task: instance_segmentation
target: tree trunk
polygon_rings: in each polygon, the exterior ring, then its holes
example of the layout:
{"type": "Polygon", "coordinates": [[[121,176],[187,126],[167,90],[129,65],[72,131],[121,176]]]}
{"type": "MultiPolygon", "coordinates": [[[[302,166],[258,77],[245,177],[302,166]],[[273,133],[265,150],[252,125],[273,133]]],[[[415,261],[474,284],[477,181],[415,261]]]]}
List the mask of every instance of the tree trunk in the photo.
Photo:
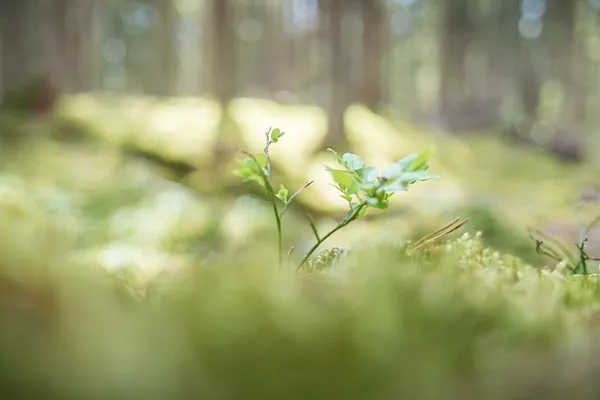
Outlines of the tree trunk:
{"type": "Polygon", "coordinates": [[[94,0],[90,8],[91,8],[90,35],[89,41],[91,48],[88,50],[89,62],[87,67],[89,68],[90,89],[99,89],[102,85],[102,69],[103,61],[100,49],[100,47],[104,38],[104,18],[107,7],[107,0],[94,0]]]}
{"type": "Polygon", "coordinates": [[[519,68],[516,82],[522,109],[522,120],[519,128],[520,134],[529,134],[536,119],[537,108],[540,102],[540,94],[542,83],[542,78],[538,75],[539,71],[536,67],[536,54],[526,42],[527,39],[521,39],[519,59],[519,68]]]}
{"type": "Polygon", "coordinates": [[[175,25],[178,17],[177,10],[172,1],[154,0],[155,5],[159,11],[159,19],[157,25],[154,30],[153,40],[155,52],[155,58],[151,61],[152,67],[148,69],[149,76],[146,80],[148,87],[147,91],[152,94],[158,96],[167,96],[174,95],[176,91],[176,83],[179,60],[178,50],[176,45],[175,30],[175,25]]]}
{"type": "Polygon", "coordinates": [[[55,0],[52,9],[52,21],[53,41],[51,54],[52,64],[52,75],[56,83],[61,89],[61,91],[69,93],[75,91],[76,83],[78,79],[78,72],[73,69],[78,52],[76,48],[72,48],[74,35],[70,35],[70,29],[67,15],[69,8],[68,0],[55,0]]]}
{"type": "Polygon", "coordinates": [[[441,51],[441,73],[440,96],[442,116],[446,119],[451,119],[454,115],[462,110],[467,102],[466,91],[465,61],[467,53],[467,48],[472,36],[472,25],[467,14],[467,0],[447,0],[443,6],[443,19],[441,25],[440,47],[441,51]]]}
{"type": "Polygon", "coordinates": [[[324,50],[322,56],[328,54],[327,70],[329,98],[327,107],[328,115],[328,126],[326,138],[321,145],[320,150],[331,148],[341,151],[346,150],[348,146],[345,133],[344,122],[344,114],[350,102],[350,90],[349,67],[346,62],[342,33],[342,24],[344,5],[344,0],[320,0],[319,19],[320,29],[323,36],[322,43],[324,50]]]}
{"type": "Polygon", "coordinates": [[[74,92],[91,89],[92,81],[91,73],[93,60],[92,43],[93,16],[96,0],[90,0],[83,2],[68,0],[54,0],[52,11],[52,29],[51,60],[53,81],[65,92],[74,92]]]}
{"type": "Polygon", "coordinates": [[[212,20],[210,22],[210,33],[208,37],[210,41],[211,55],[211,67],[209,71],[208,82],[211,82],[211,89],[213,93],[225,107],[236,94],[237,88],[236,47],[236,42],[234,26],[234,8],[231,0],[212,0],[211,5],[212,20]]]}
{"type": "Polygon", "coordinates": [[[577,1],[550,0],[549,5],[549,11],[557,30],[561,33],[555,37],[553,59],[557,61],[558,74],[563,86],[563,108],[557,124],[557,131],[551,149],[562,158],[579,159],[583,156],[584,136],[587,97],[586,82],[586,67],[583,52],[578,45],[575,35],[577,1]]]}
{"type": "Polygon", "coordinates": [[[2,90],[0,107],[4,110],[27,114],[44,114],[52,109],[56,95],[49,73],[47,59],[44,54],[45,47],[44,38],[45,28],[52,27],[53,20],[47,25],[43,23],[49,19],[44,5],[31,0],[27,2],[3,2],[0,6],[1,63],[0,67],[1,73],[0,82],[2,90]]]}
{"type": "Polygon", "coordinates": [[[494,7],[483,22],[484,26],[480,27],[484,41],[484,52],[486,59],[486,66],[483,85],[476,92],[477,104],[481,105],[481,111],[485,113],[490,124],[497,124],[501,122],[500,109],[507,96],[514,96],[514,92],[506,89],[512,87],[518,72],[514,61],[519,59],[519,33],[517,28],[520,15],[520,0],[506,0],[501,2],[494,3],[494,7]]]}
{"type": "Polygon", "coordinates": [[[363,43],[362,48],[363,52],[362,59],[363,66],[362,70],[361,95],[361,102],[374,111],[378,109],[381,102],[382,90],[381,85],[382,79],[383,45],[385,14],[384,7],[380,0],[362,0],[363,30],[362,35],[363,43]]]}
{"type": "Polygon", "coordinates": [[[448,0],[443,3],[443,8],[440,35],[440,54],[441,72],[440,95],[440,115],[446,128],[454,131],[480,129],[487,126],[489,122],[480,112],[475,98],[468,91],[468,72],[466,68],[466,63],[469,47],[472,41],[476,36],[475,25],[469,16],[468,9],[473,5],[467,0],[448,0]]]}
{"type": "Polygon", "coordinates": [[[1,55],[2,61],[1,65],[2,77],[1,87],[4,92],[20,87],[26,82],[26,60],[22,41],[23,35],[22,29],[25,21],[25,8],[26,6],[24,1],[4,1],[0,3],[0,17],[1,55]]]}
{"type": "Polygon", "coordinates": [[[210,175],[208,185],[217,185],[231,181],[236,178],[231,174],[225,176],[219,172],[230,167],[236,154],[235,149],[241,142],[239,128],[234,120],[229,116],[228,107],[237,94],[238,86],[237,64],[234,4],[231,0],[211,0],[209,13],[212,17],[207,25],[208,30],[207,39],[207,46],[210,50],[210,67],[206,78],[211,92],[221,104],[222,110],[222,115],[219,128],[218,138],[213,151],[213,161],[210,166],[213,171],[210,175]]]}

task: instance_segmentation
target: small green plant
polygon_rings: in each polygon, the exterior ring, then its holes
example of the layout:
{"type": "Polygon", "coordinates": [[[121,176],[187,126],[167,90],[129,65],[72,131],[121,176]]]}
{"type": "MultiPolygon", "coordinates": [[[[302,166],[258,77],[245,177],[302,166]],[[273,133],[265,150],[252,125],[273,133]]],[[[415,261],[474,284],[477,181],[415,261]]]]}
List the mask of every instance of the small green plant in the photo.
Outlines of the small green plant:
{"type": "Polygon", "coordinates": [[[348,249],[341,248],[337,247],[332,248],[323,250],[315,257],[312,260],[308,261],[305,267],[308,271],[320,271],[333,268],[336,262],[348,254],[348,249]]]}
{"type": "MultiPolygon", "coordinates": [[[[363,218],[369,208],[385,209],[389,207],[389,200],[396,192],[406,192],[411,185],[417,182],[440,178],[436,174],[429,172],[429,158],[434,150],[430,148],[422,152],[410,154],[379,172],[375,167],[366,165],[357,154],[347,153],[340,155],[331,149],[327,149],[334,154],[341,168],[326,167],[333,179],[333,185],[340,193],[340,197],[347,201],[349,209],[339,223],[328,232],[322,235],[318,231],[315,222],[309,217],[309,222],[316,241],[304,256],[298,266],[298,270],[304,267],[312,255],[322,243],[338,231],[353,222],[363,218]]],[[[282,183],[276,192],[272,182],[269,147],[285,135],[279,128],[266,131],[266,145],[262,154],[256,155],[245,152],[246,157],[239,161],[239,167],[233,172],[245,181],[253,181],[264,187],[269,201],[272,205],[277,228],[280,269],[283,263],[282,234],[281,217],[294,198],[295,198],[314,181],[307,182],[290,196],[287,188],[282,183]]],[[[436,239],[439,235],[434,235],[423,239],[436,239]]]]}
{"type": "Polygon", "coordinates": [[[239,166],[233,173],[238,176],[244,181],[253,181],[264,187],[269,201],[272,205],[274,217],[276,222],[278,239],[278,245],[279,269],[283,264],[283,240],[281,218],[293,200],[305,189],[313,183],[313,181],[306,182],[302,187],[290,195],[288,189],[281,183],[278,192],[276,192],[272,183],[271,164],[269,150],[271,145],[278,142],[278,140],[286,134],[278,128],[271,130],[271,128],[265,133],[266,141],[266,145],[262,154],[254,155],[248,152],[244,151],[245,157],[239,162],[239,166]],[[280,211],[278,204],[278,199],[283,205],[280,211]]]}
{"type": "Polygon", "coordinates": [[[578,240],[575,244],[575,249],[574,251],[561,242],[540,231],[533,228],[528,228],[530,237],[535,243],[536,253],[544,255],[560,263],[566,263],[566,269],[575,274],[588,275],[590,270],[589,265],[590,261],[599,262],[600,258],[591,257],[587,252],[585,248],[588,239],[589,233],[594,226],[600,222],[600,216],[596,218],[587,224],[583,221],[579,212],[577,212],[577,217],[579,226],[578,235],[578,240]]]}

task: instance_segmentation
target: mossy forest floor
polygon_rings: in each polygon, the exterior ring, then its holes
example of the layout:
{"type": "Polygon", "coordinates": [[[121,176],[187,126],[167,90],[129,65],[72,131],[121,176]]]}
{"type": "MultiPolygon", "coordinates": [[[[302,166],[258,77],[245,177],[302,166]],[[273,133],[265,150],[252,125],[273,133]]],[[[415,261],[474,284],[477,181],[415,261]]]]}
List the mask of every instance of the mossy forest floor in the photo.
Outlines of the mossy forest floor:
{"type": "MultiPolygon", "coordinates": [[[[275,230],[268,205],[232,175],[237,147],[260,152],[267,128],[280,127],[287,137],[271,149],[276,176],[293,188],[312,178],[316,181],[284,219],[284,247],[295,247],[291,262],[310,244],[311,232],[301,212],[319,214],[318,226],[330,226],[344,210],[323,166],[335,162],[328,152],[316,152],[327,125],[322,111],[311,107],[284,107],[252,98],[232,102],[225,121],[218,106],[206,99],[156,99],[87,94],[65,99],[53,117],[33,120],[1,115],[2,145],[0,152],[0,388],[4,398],[192,399],[308,398],[397,399],[591,399],[599,397],[596,339],[600,294],[597,263],[590,262],[590,276],[572,275],[563,265],[535,253],[535,243],[528,238],[527,226],[541,229],[573,246],[578,222],[572,207],[584,191],[594,192],[600,165],[593,159],[582,165],[565,165],[540,152],[508,145],[490,134],[459,139],[380,117],[357,105],[347,110],[346,123],[351,147],[369,163],[380,166],[434,144],[437,148],[430,168],[443,179],[422,183],[395,197],[392,208],[338,232],[327,245],[354,249],[334,268],[311,274],[276,269],[275,230]],[[456,217],[471,218],[468,224],[441,244],[438,252],[408,256],[401,251],[403,244],[443,225],[456,217]]],[[[588,222],[600,213],[600,202],[589,201],[580,213],[588,222]]],[[[589,254],[600,249],[600,239],[591,233],[589,254]]]]}

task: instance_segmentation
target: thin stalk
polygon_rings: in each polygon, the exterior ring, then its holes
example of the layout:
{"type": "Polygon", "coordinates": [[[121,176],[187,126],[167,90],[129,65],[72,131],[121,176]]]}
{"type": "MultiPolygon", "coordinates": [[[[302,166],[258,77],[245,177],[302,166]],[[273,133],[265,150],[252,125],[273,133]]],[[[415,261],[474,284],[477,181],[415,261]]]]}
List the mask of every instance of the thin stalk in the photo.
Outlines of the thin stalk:
{"type": "Polygon", "coordinates": [[[415,242],[411,247],[415,248],[420,246],[419,245],[426,242],[430,239],[451,228],[453,226],[461,219],[457,218],[453,220],[453,221],[439,229],[423,237],[415,242]]]}
{"type": "Polygon", "coordinates": [[[279,211],[277,207],[275,200],[271,201],[273,207],[273,211],[275,216],[277,228],[278,242],[278,261],[279,269],[281,270],[282,269],[283,261],[283,250],[282,231],[281,220],[279,215],[279,211]]]}
{"type": "Polygon", "coordinates": [[[303,186],[291,195],[285,204],[281,212],[280,213],[280,217],[282,217],[288,207],[295,198],[296,197],[304,190],[310,186],[315,181],[307,181],[309,182],[305,182],[303,186]]]}
{"type": "Polygon", "coordinates": [[[411,251],[415,251],[423,247],[428,244],[433,242],[449,234],[454,232],[459,229],[469,221],[469,217],[461,222],[448,231],[444,231],[447,227],[451,227],[451,225],[458,221],[458,217],[457,219],[447,226],[417,241],[413,246],[409,246],[411,251]]]}
{"type": "Polygon", "coordinates": [[[276,222],[278,239],[278,254],[279,268],[281,271],[283,264],[283,250],[282,231],[282,227],[280,214],[277,205],[277,200],[273,189],[269,179],[264,172],[257,159],[251,154],[247,153],[257,165],[262,178],[265,184],[265,188],[270,202],[272,206],[276,222]]]}
{"type": "Polygon", "coordinates": [[[297,268],[297,271],[301,269],[303,265],[307,262],[310,257],[323,242],[339,230],[346,226],[350,223],[355,220],[359,212],[366,206],[366,202],[362,202],[354,208],[350,210],[346,217],[334,228],[326,234],[318,239],[312,247],[306,254],[302,260],[297,268]]]}
{"type": "MultiPolygon", "coordinates": [[[[549,242],[557,248],[556,250],[562,252],[564,256],[572,261],[574,257],[571,252],[564,244],[539,230],[533,228],[529,228],[530,236],[531,238],[533,232],[540,236],[544,241],[549,242]]],[[[547,249],[550,246],[546,245],[547,249]]]]}
{"type": "Polygon", "coordinates": [[[271,175],[271,165],[269,151],[269,147],[271,143],[270,132],[271,134],[271,126],[267,132],[265,132],[266,140],[266,145],[264,149],[264,153],[266,158],[266,164],[267,176],[270,183],[271,175]]]}

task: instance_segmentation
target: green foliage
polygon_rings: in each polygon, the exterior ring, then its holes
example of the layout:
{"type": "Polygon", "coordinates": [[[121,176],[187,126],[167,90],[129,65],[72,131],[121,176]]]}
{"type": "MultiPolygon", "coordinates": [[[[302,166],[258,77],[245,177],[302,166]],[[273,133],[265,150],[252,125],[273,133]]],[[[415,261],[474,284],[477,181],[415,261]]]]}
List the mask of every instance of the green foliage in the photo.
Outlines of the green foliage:
{"type": "Polygon", "coordinates": [[[568,246],[536,229],[529,228],[530,237],[535,243],[535,249],[537,253],[548,257],[559,263],[564,263],[565,268],[575,274],[579,274],[588,275],[591,270],[591,263],[595,261],[596,265],[600,262],[600,258],[591,257],[587,252],[585,248],[589,233],[593,226],[600,222],[600,216],[587,225],[579,217],[579,238],[574,250],[568,246]]]}
{"type": "Polygon", "coordinates": [[[308,271],[322,271],[329,268],[332,268],[336,262],[349,253],[347,249],[335,247],[330,249],[322,250],[315,258],[308,261],[305,270],[308,271]]]}
{"type": "Polygon", "coordinates": [[[267,174],[266,165],[266,157],[263,155],[256,156],[247,156],[239,162],[239,167],[234,172],[235,175],[240,177],[245,182],[253,181],[263,186],[265,185],[262,175],[267,174]]]}
{"type": "Polygon", "coordinates": [[[271,133],[271,140],[273,143],[277,143],[280,138],[284,136],[285,132],[280,131],[280,129],[279,128],[275,128],[271,133]]]}
{"type": "Polygon", "coordinates": [[[271,145],[277,142],[285,134],[279,128],[273,130],[269,129],[265,134],[266,140],[266,144],[263,154],[256,156],[246,152],[247,156],[240,161],[238,169],[234,170],[234,174],[242,178],[243,181],[255,181],[265,188],[269,201],[272,206],[277,229],[279,267],[281,270],[283,263],[283,241],[281,219],[291,201],[312,183],[312,181],[306,183],[288,198],[288,190],[281,184],[279,191],[275,192],[272,182],[270,157],[269,150],[271,145]],[[280,210],[278,204],[277,199],[284,203],[284,207],[280,210]]]}
{"type": "Polygon", "coordinates": [[[335,169],[327,167],[334,181],[338,185],[334,186],[341,192],[340,197],[348,202],[351,209],[361,209],[357,214],[357,219],[363,218],[368,207],[383,209],[388,208],[390,198],[394,193],[408,190],[409,185],[422,181],[439,178],[438,176],[427,171],[429,167],[429,158],[434,150],[428,149],[418,154],[411,154],[403,158],[396,163],[385,168],[380,172],[374,167],[365,165],[357,154],[346,153],[340,156],[333,149],[327,149],[332,152],[343,169],[335,169]]]}
{"type": "MultiPolygon", "coordinates": [[[[338,255],[340,248],[326,251],[309,264],[317,270],[327,269],[335,258],[345,275],[281,273],[262,263],[263,253],[257,250],[243,261],[233,264],[233,257],[205,264],[159,283],[156,291],[144,302],[118,300],[118,296],[97,288],[98,281],[85,283],[83,291],[72,290],[56,305],[60,311],[49,336],[47,329],[40,334],[39,317],[26,310],[34,336],[14,335],[15,321],[6,319],[0,330],[0,361],[12,368],[0,374],[5,396],[27,378],[28,390],[44,387],[44,398],[73,398],[77,393],[69,381],[83,382],[96,397],[127,398],[189,398],[200,394],[208,398],[331,398],[364,399],[430,398],[463,399],[475,390],[478,398],[506,399],[529,398],[550,364],[545,357],[579,340],[588,332],[592,313],[600,307],[600,284],[596,276],[573,276],[559,271],[539,270],[481,245],[480,236],[464,235],[459,239],[442,243],[437,254],[414,253],[410,256],[394,247],[378,244],[338,255]]],[[[15,305],[5,301],[0,318],[15,305]]],[[[584,346],[580,352],[581,366],[587,365],[584,346]]],[[[595,378],[579,383],[580,387],[595,384],[595,378]]],[[[566,375],[564,386],[572,383],[566,375]]]]}
{"type": "MultiPolygon", "coordinates": [[[[335,183],[334,187],[341,192],[340,196],[347,201],[350,209],[336,227],[321,237],[313,221],[309,221],[316,240],[314,246],[305,254],[297,269],[303,268],[310,257],[325,240],[342,228],[354,221],[364,217],[368,208],[386,209],[389,205],[389,199],[397,192],[405,192],[413,183],[440,178],[436,175],[429,172],[429,158],[433,152],[431,148],[419,153],[410,154],[379,172],[375,167],[366,165],[357,154],[346,153],[341,156],[332,149],[327,149],[333,153],[342,169],[327,168],[335,183]]],[[[265,188],[268,198],[272,205],[278,232],[280,269],[283,261],[281,218],[291,201],[310,185],[312,181],[305,184],[288,198],[288,189],[281,183],[279,191],[275,192],[271,179],[269,147],[276,142],[285,134],[278,128],[265,132],[266,142],[263,155],[257,156],[247,153],[245,157],[239,161],[239,167],[233,172],[245,182],[253,181],[258,183],[265,188]],[[276,198],[284,204],[283,208],[279,210],[276,198]]]]}
{"type": "MultiPolygon", "coordinates": [[[[211,243],[193,255],[194,263],[179,271],[171,260],[173,274],[144,279],[134,266],[153,267],[167,235],[175,242],[202,231],[190,228],[198,214],[210,215],[210,223],[222,223],[221,208],[211,206],[205,213],[197,212],[197,199],[177,188],[159,202],[155,192],[146,197],[149,187],[161,186],[144,174],[114,167],[120,180],[103,188],[93,175],[101,161],[82,173],[61,178],[61,194],[43,187],[42,208],[34,199],[34,191],[0,188],[0,365],[0,393],[7,398],[81,398],[81,386],[89,397],[127,399],[246,398],[447,399],[483,398],[490,399],[553,398],[594,398],[598,370],[588,361],[599,357],[592,347],[600,304],[600,279],[591,269],[594,260],[586,259],[586,270],[571,270],[574,265],[561,256],[555,268],[534,268],[520,258],[486,247],[480,234],[443,241],[467,221],[457,219],[407,246],[395,230],[386,231],[389,241],[366,241],[349,250],[341,247],[316,251],[298,273],[273,268],[277,263],[274,248],[258,238],[240,252],[211,243]],[[113,273],[116,279],[109,279],[103,270],[93,268],[100,254],[91,250],[89,259],[80,257],[81,243],[68,250],[61,241],[65,235],[53,225],[66,226],[75,213],[81,219],[75,236],[87,246],[131,240],[142,232],[153,238],[142,240],[132,268],[113,273]],[[541,396],[536,390],[551,386],[551,396],[541,396]],[[118,234],[97,226],[120,227],[118,234]],[[78,175],[86,185],[74,185],[78,175]],[[99,233],[89,238],[93,226],[99,233]],[[589,379],[578,371],[589,371],[589,379]]],[[[337,225],[342,227],[390,199],[378,194],[394,194],[427,177],[429,151],[408,156],[381,171],[367,165],[356,154],[341,155],[332,176],[339,191],[349,195],[349,214],[337,225]],[[365,184],[383,185],[379,191],[365,184]],[[364,202],[359,214],[355,206],[364,202]]],[[[280,223],[285,210],[310,183],[295,191],[271,179],[268,152],[242,158],[235,175],[264,189],[271,203],[250,214],[259,219],[273,206],[280,223]]],[[[37,148],[31,162],[46,174],[49,164],[37,148]]],[[[238,221],[248,212],[245,204],[232,218],[234,231],[248,228],[238,221]]],[[[313,220],[308,221],[317,242],[322,243],[332,232],[321,234],[313,220]]],[[[46,175],[22,181],[57,183],[56,176],[46,175]]],[[[274,129],[267,140],[267,150],[283,136],[274,129]]],[[[575,263],[582,252],[570,248],[575,263]]],[[[210,232],[218,232],[223,225],[215,225],[210,232]]],[[[553,246],[552,241],[542,238],[544,245],[553,246]]]]}
{"type": "Polygon", "coordinates": [[[514,255],[519,257],[529,263],[539,263],[539,257],[536,253],[534,248],[528,238],[526,230],[521,226],[510,223],[500,213],[494,206],[483,203],[477,203],[460,208],[460,213],[468,215],[471,223],[484,233],[484,239],[486,244],[501,251],[509,252],[514,255]]]}

